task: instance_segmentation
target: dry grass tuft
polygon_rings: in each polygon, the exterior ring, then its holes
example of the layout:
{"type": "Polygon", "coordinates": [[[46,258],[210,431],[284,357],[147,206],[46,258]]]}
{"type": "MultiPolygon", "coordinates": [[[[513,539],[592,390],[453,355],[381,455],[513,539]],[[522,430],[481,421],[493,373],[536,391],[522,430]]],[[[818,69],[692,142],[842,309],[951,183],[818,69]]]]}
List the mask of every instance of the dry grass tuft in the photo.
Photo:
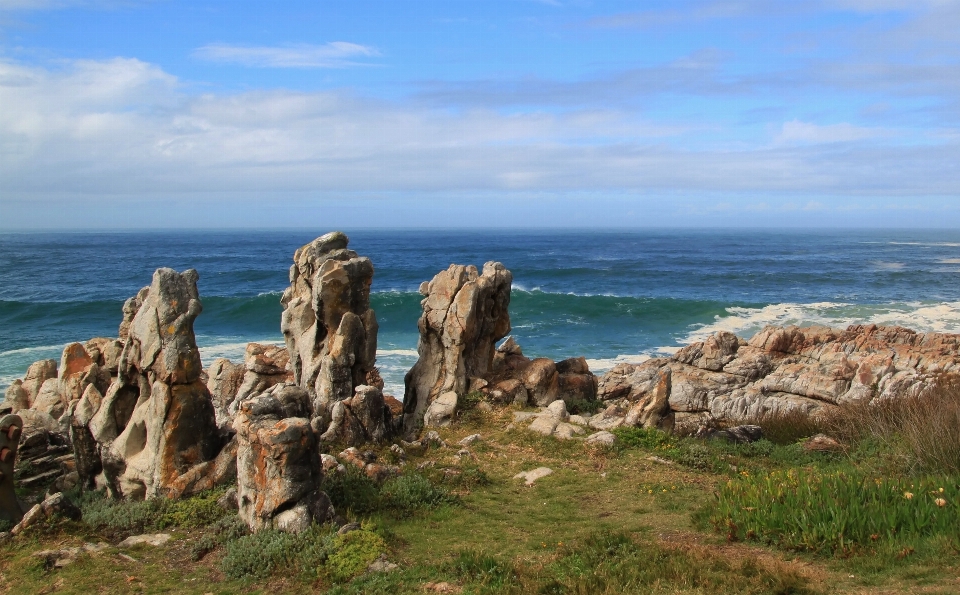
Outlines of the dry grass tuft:
{"type": "Polygon", "coordinates": [[[844,404],[823,420],[826,433],[850,444],[873,437],[881,440],[899,452],[907,460],[912,472],[960,473],[960,375],[943,375],[931,389],[917,396],[905,396],[898,398],[844,404]]]}

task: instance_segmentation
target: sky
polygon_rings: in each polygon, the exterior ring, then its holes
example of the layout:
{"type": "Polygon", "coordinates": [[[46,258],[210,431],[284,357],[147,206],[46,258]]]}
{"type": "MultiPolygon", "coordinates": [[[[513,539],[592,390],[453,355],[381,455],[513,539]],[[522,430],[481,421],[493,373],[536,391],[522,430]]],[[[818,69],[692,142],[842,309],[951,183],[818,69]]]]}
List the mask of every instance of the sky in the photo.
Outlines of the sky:
{"type": "Polygon", "coordinates": [[[960,0],[608,0],[317,0],[284,2],[125,0],[0,0],[0,230],[65,229],[364,227],[960,227],[960,0]]]}

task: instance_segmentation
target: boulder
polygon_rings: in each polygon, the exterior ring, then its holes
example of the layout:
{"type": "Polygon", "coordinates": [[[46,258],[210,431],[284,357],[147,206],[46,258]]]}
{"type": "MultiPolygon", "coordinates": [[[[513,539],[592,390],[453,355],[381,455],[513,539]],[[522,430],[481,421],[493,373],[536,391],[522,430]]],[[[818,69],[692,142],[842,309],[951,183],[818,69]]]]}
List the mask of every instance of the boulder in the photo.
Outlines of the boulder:
{"type": "Polygon", "coordinates": [[[51,359],[37,361],[31,364],[28,368],[22,382],[22,386],[27,393],[31,405],[39,393],[41,387],[46,380],[57,378],[57,362],[51,359]]]}
{"type": "MultiPolygon", "coordinates": [[[[376,382],[375,362],[378,327],[374,311],[370,309],[369,298],[374,269],[370,260],[347,248],[349,239],[342,232],[331,232],[299,248],[294,255],[294,263],[290,270],[290,286],[285,290],[281,300],[284,308],[281,320],[281,327],[289,354],[294,381],[315,399],[314,409],[321,409],[329,403],[351,398],[357,386],[376,382]]],[[[376,388],[382,388],[382,380],[376,388]]]]}
{"type": "Polygon", "coordinates": [[[22,409],[29,409],[31,405],[31,400],[30,396],[23,386],[23,380],[17,379],[6,389],[4,401],[0,408],[5,413],[15,413],[22,409]]]}
{"type": "Polygon", "coordinates": [[[559,376],[554,362],[547,358],[536,358],[522,372],[520,378],[527,392],[529,401],[538,406],[546,406],[559,398],[559,376]]]}
{"type": "Polygon", "coordinates": [[[240,402],[246,399],[259,394],[278,384],[294,381],[293,374],[289,370],[289,353],[285,347],[255,343],[249,343],[246,348],[243,370],[242,381],[236,392],[227,407],[225,417],[232,419],[240,402]]]}
{"type": "Polygon", "coordinates": [[[48,414],[56,420],[66,411],[66,405],[60,391],[59,381],[55,378],[45,381],[41,386],[37,396],[33,403],[31,409],[48,414]]]}
{"type": "Polygon", "coordinates": [[[419,359],[405,377],[404,416],[404,428],[407,433],[415,432],[423,423],[425,414],[432,403],[443,394],[452,393],[463,397],[468,387],[468,379],[472,377],[484,378],[492,371],[496,343],[510,332],[509,306],[512,275],[501,263],[487,262],[481,274],[474,266],[452,265],[446,270],[439,273],[429,282],[421,285],[422,300],[422,314],[418,322],[420,337],[418,345],[419,359]]]}

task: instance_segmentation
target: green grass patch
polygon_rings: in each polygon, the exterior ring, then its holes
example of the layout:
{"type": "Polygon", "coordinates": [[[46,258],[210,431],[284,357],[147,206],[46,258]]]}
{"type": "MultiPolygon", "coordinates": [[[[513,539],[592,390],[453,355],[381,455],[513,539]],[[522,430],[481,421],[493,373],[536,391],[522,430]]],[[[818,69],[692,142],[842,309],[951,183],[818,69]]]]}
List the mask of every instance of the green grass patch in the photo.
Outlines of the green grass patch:
{"type": "Polygon", "coordinates": [[[443,485],[431,481],[426,476],[415,472],[405,473],[387,480],[380,486],[360,470],[352,467],[347,467],[346,472],[326,474],[320,487],[327,493],[337,511],[345,511],[361,516],[379,513],[406,515],[443,505],[456,502],[456,500],[443,485]]]}
{"type": "Polygon", "coordinates": [[[753,539],[788,549],[845,555],[871,549],[880,541],[898,543],[921,537],[944,536],[954,539],[960,535],[960,479],[954,476],[915,478],[871,477],[852,469],[845,471],[792,470],[772,472],[758,476],[743,476],[729,481],[721,487],[709,518],[716,530],[727,534],[730,540],[753,539]]]}
{"type": "Polygon", "coordinates": [[[197,528],[212,525],[230,513],[217,504],[217,500],[222,496],[224,490],[215,490],[178,500],[173,500],[161,497],[140,501],[113,500],[101,492],[86,492],[75,499],[82,512],[82,522],[95,529],[134,533],[149,530],[160,530],[170,527],[197,528]]]}

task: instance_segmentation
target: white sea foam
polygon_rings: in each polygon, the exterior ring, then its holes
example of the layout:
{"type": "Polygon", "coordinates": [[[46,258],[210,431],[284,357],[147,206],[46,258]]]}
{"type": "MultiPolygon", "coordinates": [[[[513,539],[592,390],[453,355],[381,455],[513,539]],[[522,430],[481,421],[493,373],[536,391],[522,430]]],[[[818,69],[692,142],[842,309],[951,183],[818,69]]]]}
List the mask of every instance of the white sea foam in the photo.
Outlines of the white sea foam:
{"type": "Polygon", "coordinates": [[[821,325],[839,328],[844,328],[852,324],[898,325],[921,332],[960,333],[960,302],[945,302],[937,304],[907,303],[867,306],[832,302],[820,302],[806,304],[788,303],[774,304],[759,308],[727,307],[728,316],[717,316],[715,322],[695,328],[680,340],[682,345],[701,340],[719,331],[728,331],[747,339],[767,325],[785,326],[790,325],[808,326],[821,325]]]}
{"type": "Polygon", "coordinates": [[[0,351],[0,357],[23,355],[50,352],[62,352],[68,343],[61,344],[40,346],[16,349],[4,351],[0,351]]]}

